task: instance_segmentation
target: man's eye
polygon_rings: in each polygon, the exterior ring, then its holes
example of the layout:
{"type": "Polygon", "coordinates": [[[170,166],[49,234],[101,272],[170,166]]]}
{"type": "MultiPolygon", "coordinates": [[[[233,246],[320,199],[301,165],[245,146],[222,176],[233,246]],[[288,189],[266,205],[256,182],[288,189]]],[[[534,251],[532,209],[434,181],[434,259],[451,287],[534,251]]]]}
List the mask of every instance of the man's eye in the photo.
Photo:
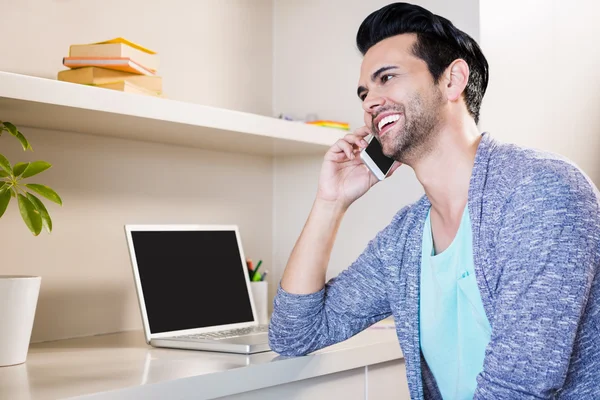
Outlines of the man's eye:
{"type": "Polygon", "coordinates": [[[393,77],[393,75],[389,74],[387,75],[383,75],[381,78],[382,83],[385,83],[393,77]]]}

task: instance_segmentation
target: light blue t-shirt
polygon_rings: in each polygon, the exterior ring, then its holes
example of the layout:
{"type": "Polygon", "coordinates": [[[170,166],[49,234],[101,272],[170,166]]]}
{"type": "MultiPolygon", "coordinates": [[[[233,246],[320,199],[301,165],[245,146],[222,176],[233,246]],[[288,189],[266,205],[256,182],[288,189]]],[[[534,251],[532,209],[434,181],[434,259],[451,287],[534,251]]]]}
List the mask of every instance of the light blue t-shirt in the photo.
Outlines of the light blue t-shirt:
{"type": "Polygon", "coordinates": [[[476,388],[476,376],[482,371],[485,349],[490,339],[491,329],[483,307],[480,294],[475,277],[473,255],[471,223],[467,206],[465,208],[458,231],[449,247],[440,254],[435,255],[429,210],[423,229],[420,286],[420,340],[421,350],[428,365],[434,376],[444,400],[472,399],[476,388]]]}

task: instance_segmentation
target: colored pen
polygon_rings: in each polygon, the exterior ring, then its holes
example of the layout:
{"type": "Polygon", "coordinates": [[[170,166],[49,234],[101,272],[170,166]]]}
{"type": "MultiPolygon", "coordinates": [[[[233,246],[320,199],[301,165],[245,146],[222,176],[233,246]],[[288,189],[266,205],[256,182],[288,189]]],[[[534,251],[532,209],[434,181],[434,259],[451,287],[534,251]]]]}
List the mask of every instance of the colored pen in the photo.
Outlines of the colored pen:
{"type": "Polygon", "coordinates": [[[260,259],[257,265],[255,269],[254,267],[254,275],[257,272],[260,267],[262,263],[262,259],[261,261],[260,259]]]}

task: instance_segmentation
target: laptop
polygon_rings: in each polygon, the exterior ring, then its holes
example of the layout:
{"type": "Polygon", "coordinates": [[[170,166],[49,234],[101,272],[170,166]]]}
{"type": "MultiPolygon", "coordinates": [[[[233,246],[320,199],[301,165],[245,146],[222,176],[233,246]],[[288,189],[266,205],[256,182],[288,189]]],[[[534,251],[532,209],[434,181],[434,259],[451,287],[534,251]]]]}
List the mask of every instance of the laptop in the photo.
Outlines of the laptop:
{"type": "Polygon", "coordinates": [[[246,354],[268,351],[267,325],[259,325],[252,295],[246,263],[237,225],[124,225],[146,340],[151,346],[172,348],[213,351],[246,354]]]}

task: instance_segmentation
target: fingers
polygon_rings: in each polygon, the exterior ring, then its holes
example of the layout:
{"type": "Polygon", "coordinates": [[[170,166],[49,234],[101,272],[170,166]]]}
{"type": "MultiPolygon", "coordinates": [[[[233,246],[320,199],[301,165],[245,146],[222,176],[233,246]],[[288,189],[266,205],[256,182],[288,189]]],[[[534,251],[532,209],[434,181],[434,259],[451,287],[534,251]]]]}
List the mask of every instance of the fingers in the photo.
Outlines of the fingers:
{"type": "Polygon", "coordinates": [[[360,151],[356,149],[354,150],[353,151],[353,158],[349,159],[345,152],[332,153],[328,153],[328,154],[325,159],[328,161],[341,162],[339,163],[348,162],[352,162],[360,164],[364,163],[363,162],[360,158],[360,151]]]}
{"type": "Polygon", "coordinates": [[[348,134],[342,139],[344,140],[351,144],[356,146],[358,148],[364,148],[368,146],[368,142],[363,138],[365,137],[355,133],[353,134],[348,134]]]}
{"type": "Polygon", "coordinates": [[[355,131],[354,134],[355,135],[359,136],[362,138],[363,138],[371,134],[371,131],[369,127],[363,126],[355,131]]]}
{"type": "Polygon", "coordinates": [[[343,139],[340,139],[332,146],[331,151],[333,153],[344,153],[347,159],[354,159],[354,150],[353,145],[349,142],[347,140],[345,136],[343,139]]]}
{"type": "Polygon", "coordinates": [[[331,147],[326,156],[327,160],[344,161],[344,157],[349,160],[354,160],[357,155],[357,151],[367,147],[368,143],[364,138],[370,134],[369,128],[363,127],[353,133],[345,135],[342,139],[340,139],[331,147]],[[345,157],[339,155],[341,154],[345,155],[345,157]]]}

